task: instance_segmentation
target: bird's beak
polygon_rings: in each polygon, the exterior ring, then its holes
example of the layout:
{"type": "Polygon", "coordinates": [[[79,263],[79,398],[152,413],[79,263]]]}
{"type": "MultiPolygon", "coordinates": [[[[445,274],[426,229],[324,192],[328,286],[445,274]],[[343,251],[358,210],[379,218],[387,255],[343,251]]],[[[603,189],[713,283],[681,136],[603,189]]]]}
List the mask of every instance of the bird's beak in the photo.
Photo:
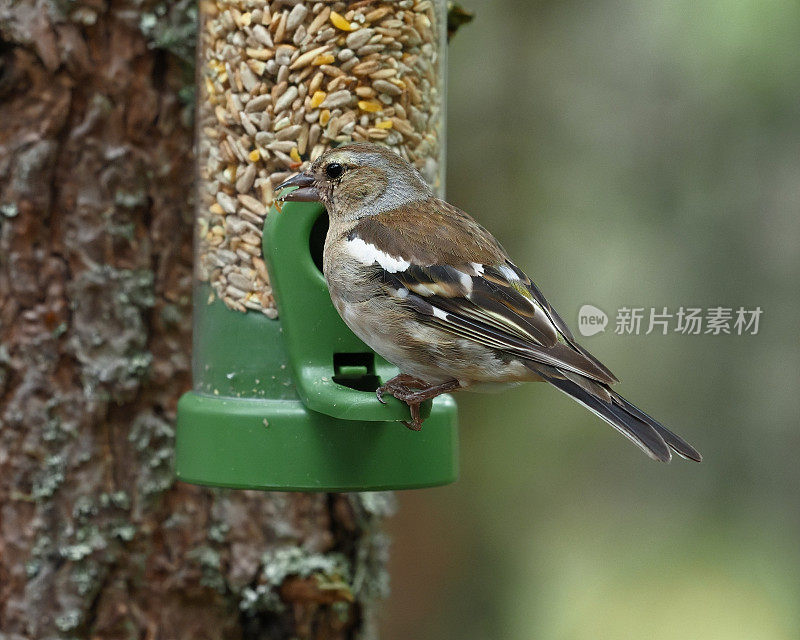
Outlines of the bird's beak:
{"type": "Polygon", "coordinates": [[[314,185],[314,177],[305,173],[300,173],[283,182],[275,188],[279,200],[284,201],[293,201],[308,202],[320,200],[320,193],[314,185]],[[281,191],[290,187],[298,187],[297,189],[285,194],[280,194],[281,191]]]}

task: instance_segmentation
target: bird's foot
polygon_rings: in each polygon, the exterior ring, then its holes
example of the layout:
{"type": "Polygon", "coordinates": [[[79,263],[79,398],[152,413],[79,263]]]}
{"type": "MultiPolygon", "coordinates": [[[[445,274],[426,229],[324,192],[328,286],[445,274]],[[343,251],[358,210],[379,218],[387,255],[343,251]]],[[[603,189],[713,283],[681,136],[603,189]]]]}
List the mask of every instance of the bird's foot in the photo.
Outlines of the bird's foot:
{"type": "Polygon", "coordinates": [[[403,396],[416,392],[414,390],[423,389],[428,386],[424,381],[406,374],[401,374],[391,379],[376,390],[376,395],[378,399],[382,404],[387,404],[383,399],[383,395],[387,393],[401,400],[405,400],[403,396]]]}
{"type": "Polygon", "coordinates": [[[418,431],[422,428],[423,420],[420,415],[420,404],[425,401],[447,392],[456,390],[460,388],[460,384],[458,380],[453,379],[437,385],[431,385],[415,377],[405,374],[401,374],[388,381],[376,390],[377,399],[384,404],[383,395],[387,393],[404,402],[408,405],[411,413],[411,421],[403,421],[404,425],[411,430],[418,431]]]}

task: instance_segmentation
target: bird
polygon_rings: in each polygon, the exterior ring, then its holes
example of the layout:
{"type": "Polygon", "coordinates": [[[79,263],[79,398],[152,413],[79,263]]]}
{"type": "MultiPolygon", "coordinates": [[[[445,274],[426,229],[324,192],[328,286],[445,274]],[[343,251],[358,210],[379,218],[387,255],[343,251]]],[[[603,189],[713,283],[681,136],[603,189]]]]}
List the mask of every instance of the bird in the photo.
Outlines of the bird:
{"type": "Polygon", "coordinates": [[[374,143],[354,142],[325,151],[304,170],[275,187],[276,202],[315,201],[327,208],[329,223],[323,251],[323,272],[333,305],[347,326],[367,345],[401,371],[375,391],[379,402],[388,394],[409,405],[411,419],[404,424],[414,431],[422,428],[419,404],[448,391],[501,389],[529,382],[547,382],[604,420],[655,460],[669,463],[673,452],[686,459],[701,461],[703,457],[694,447],[611,389],[619,381],[612,372],[577,342],[570,329],[528,276],[511,259],[492,234],[468,214],[435,195],[419,171],[391,148],[374,143]]]}

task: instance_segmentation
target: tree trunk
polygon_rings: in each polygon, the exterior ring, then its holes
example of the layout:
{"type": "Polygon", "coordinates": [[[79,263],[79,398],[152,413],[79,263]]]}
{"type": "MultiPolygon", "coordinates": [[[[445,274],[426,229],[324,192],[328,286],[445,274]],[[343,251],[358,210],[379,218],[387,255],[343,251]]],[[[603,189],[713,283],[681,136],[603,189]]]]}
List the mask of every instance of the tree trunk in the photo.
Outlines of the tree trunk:
{"type": "Polygon", "coordinates": [[[193,3],[182,0],[158,5],[140,0],[20,0],[0,4],[0,451],[0,636],[4,638],[352,638],[372,635],[371,604],[385,592],[385,539],[376,529],[381,516],[391,510],[391,497],[383,494],[289,494],[214,490],[174,483],[172,471],[173,427],[178,396],[190,387],[190,353],[192,261],[192,107],[193,3]]]}

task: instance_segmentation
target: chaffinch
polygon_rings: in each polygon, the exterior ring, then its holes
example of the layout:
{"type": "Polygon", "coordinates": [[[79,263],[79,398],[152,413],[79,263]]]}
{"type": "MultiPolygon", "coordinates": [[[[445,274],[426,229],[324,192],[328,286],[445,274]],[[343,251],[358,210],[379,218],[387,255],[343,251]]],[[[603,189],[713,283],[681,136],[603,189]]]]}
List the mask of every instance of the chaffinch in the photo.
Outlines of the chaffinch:
{"type": "Polygon", "coordinates": [[[510,259],[495,237],[466,213],[435,196],[418,171],[390,149],[375,144],[354,143],[325,152],[306,170],[276,187],[279,201],[320,201],[328,211],[330,223],[323,251],[323,269],[333,304],[345,322],[358,337],[402,372],[376,390],[379,401],[387,393],[407,403],[412,413],[408,428],[421,429],[420,402],[446,392],[545,380],[583,405],[640,447],[649,457],[666,462],[671,459],[671,450],[686,458],[701,461],[699,451],[610,389],[618,378],[580,345],[535,284],[510,259]]]}

